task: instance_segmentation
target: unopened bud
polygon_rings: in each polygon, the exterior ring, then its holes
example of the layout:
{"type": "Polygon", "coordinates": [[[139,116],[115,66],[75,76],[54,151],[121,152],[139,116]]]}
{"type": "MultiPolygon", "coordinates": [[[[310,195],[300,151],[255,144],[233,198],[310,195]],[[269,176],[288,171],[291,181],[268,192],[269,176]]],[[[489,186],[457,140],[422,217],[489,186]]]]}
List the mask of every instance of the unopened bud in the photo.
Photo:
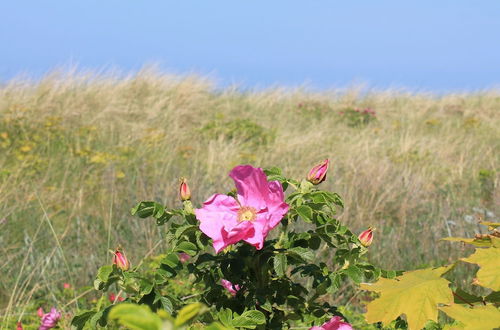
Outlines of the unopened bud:
{"type": "Polygon", "coordinates": [[[17,325],[16,330],[23,330],[23,327],[21,322],[17,322],[17,325]]]}
{"type": "Polygon", "coordinates": [[[181,181],[179,189],[180,196],[182,201],[185,201],[190,200],[191,196],[191,193],[189,187],[185,178],[181,178],[180,181],[181,181]]]}
{"type": "Polygon", "coordinates": [[[41,319],[45,313],[44,312],[42,307],[39,307],[37,311],[37,314],[41,319]]]}
{"type": "Polygon", "coordinates": [[[358,238],[363,246],[367,247],[370,246],[373,240],[373,230],[375,230],[371,227],[369,227],[369,228],[361,233],[358,237],[358,238]]]}
{"type": "Polygon", "coordinates": [[[117,248],[114,253],[113,260],[113,264],[114,264],[119,268],[125,271],[129,269],[130,268],[130,264],[123,251],[119,248],[117,248]]]}
{"type": "Polygon", "coordinates": [[[327,173],[329,165],[329,161],[330,160],[326,159],[312,168],[311,169],[308,174],[307,179],[307,180],[315,185],[317,185],[324,181],[326,178],[327,173]]]}

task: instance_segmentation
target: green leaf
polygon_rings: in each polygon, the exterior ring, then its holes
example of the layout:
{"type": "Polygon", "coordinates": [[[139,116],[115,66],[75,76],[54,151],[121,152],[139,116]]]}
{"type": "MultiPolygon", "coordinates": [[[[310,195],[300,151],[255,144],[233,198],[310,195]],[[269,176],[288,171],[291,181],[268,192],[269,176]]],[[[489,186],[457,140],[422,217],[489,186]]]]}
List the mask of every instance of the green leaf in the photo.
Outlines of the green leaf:
{"type": "Polygon", "coordinates": [[[242,315],[237,317],[233,319],[233,326],[236,327],[246,328],[253,329],[257,327],[258,325],[265,324],[266,321],[265,316],[262,312],[254,310],[250,310],[243,313],[242,315]]]}
{"type": "Polygon", "coordinates": [[[161,263],[166,265],[172,268],[175,268],[179,263],[179,259],[176,253],[171,253],[165,257],[161,260],[161,263]]]}
{"type": "Polygon", "coordinates": [[[191,304],[186,306],[181,309],[178,314],[174,322],[175,326],[180,326],[184,325],[193,320],[200,315],[201,315],[207,311],[208,309],[204,304],[200,303],[193,303],[191,304]]]}
{"type": "Polygon", "coordinates": [[[160,317],[156,314],[152,312],[148,306],[144,305],[139,305],[128,303],[121,303],[112,308],[107,319],[112,320],[116,320],[122,325],[133,330],[162,330],[162,321],[160,317]]]}
{"type": "Polygon", "coordinates": [[[222,308],[221,309],[217,314],[217,316],[220,322],[226,326],[231,327],[232,325],[232,318],[233,314],[230,308],[222,308]]]}
{"type": "Polygon", "coordinates": [[[101,267],[100,267],[98,271],[96,280],[94,282],[94,288],[97,290],[102,290],[106,288],[110,283],[108,283],[110,277],[113,273],[113,266],[111,265],[106,265],[101,267]]]}
{"type": "Polygon", "coordinates": [[[170,299],[166,297],[162,296],[160,296],[160,300],[163,307],[169,314],[172,314],[173,312],[173,305],[170,299]]]}
{"type": "Polygon", "coordinates": [[[305,222],[312,223],[313,211],[310,206],[305,205],[301,205],[295,209],[296,211],[299,215],[305,222]]]}
{"type": "Polygon", "coordinates": [[[197,251],[198,250],[196,245],[190,242],[184,241],[182,242],[176,246],[175,251],[178,252],[184,252],[191,256],[192,256],[196,255],[197,251]]]}
{"type": "Polygon", "coordinates": [[[71,322],[71,326],[77,330],[82,330],[87,322],[97,313],[94,311],[84,311],[78,314],[79,315],[74,316],[71,322]]]}
{"type": "Polygon", "coordinates": [[[299,247],[295,247],[287,250],[287,252],[290,256],[298,258],[302,260],[302,261],[311,262],[315,259],[315,257],[314,253],[310,249],[299,247]]]}
{"type": "Polygon", "coordinates": [[[275,255],[273,259],[274,267],[274,269],[277,275],[280,277],[284,276],[287,268],[287,259],[285,254],[280,253],[280,254],[275,255]]]}
{"type": "Polygon", "coordinates": [[[232,330],[235,328],[230,328],[226,327],[221,324],[217,322],[215,322],[203,328],[206,330],[232,330]]]}
{"type": "Polygon", "coordinates": [[[481,267],[477,273],[477,279],[476,284],[489,288],[495,291],[500,291],[500,248],[491,247],[491,248],[480,249],[476,249],[475,253],[469,257],[460,259],[461,260],[470,263],[478,264],[481,267]]]}
{"type": "Polygon", "coordinates": [[[381,278],[376,282],[372,284],[362,283],[361,288],[365,290],[379,292],[381,296],[367,304],[366,320],[370,323],[381,322],[385,325],[387,325],[399,316],[405,313],[410,329],[420,329],[424,327],[425,323],[429,320],[437,321],[438,313],[438,304],[450,304],[453,300],[453,296],[451,291],[448,286],[449,282],[440,276],[451,268],[451,266],[432,269],[426,269],[407,272],[400,276],[394,279],[389,279],[381,278]]]}
{"type": "Polygon", "coordinates": [[[345,274],[355,282],[355,283],[360,284],[363,279],[364,272],[359,268],[354,265],[349,265],[349,267],[343,270],[344,275],[345,274]]]}
{"type": "Polygon", "coordinates": [[[492,305],[475,306],[472,308],[461,305],[453,304],[449,306],[440,307],[439,309],[455,320],[463,324],[463,329],[467,330],[488,329],[497,329],[500,325],[500,311],[492,305]]]}
{"type": "Polygon", "coordinates": [[[152,201],[143,201],[139,203],[135,207],[131,209],[131,215],[136,215],[141,218],[146,218],[152,216],[156,218],[160,218],[165,212],[164,206],[156,202],[152,201]]]}

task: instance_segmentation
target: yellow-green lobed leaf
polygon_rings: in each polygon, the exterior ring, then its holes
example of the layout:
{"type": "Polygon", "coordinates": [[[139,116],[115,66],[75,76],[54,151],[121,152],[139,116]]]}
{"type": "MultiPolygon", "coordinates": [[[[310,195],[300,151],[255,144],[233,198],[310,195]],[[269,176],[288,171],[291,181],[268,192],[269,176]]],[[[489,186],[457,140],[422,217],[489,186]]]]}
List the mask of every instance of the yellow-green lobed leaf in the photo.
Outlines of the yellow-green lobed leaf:
{"type": "Polygon", "coordinates": [[[463,329],[466,330],[493,329],[500,327],[500,311],[492,305],[475,306],[472,308],[461,305],[453,304],[453,305],[441,307],[439,309],[455,320],[463,324],[463,329]]]}
{"type": "Polygon", "coordinates": [[[361,283],[361,289],[380,293],[380,297],[368,303],[367,308],[366,318],[369,323],[381,322],[385,325],[387,325],[399,316],[405,313],[408,323],[409,329],[420,329],[424,327],[425,323],[429,320],[437,321],[438,313],[438,304],[450,304],[453,300],[452,292],[448,286],[449,282],[441,276],[451,268],[451,266],[432,269],[426,269],[407,272],[393,279],[388,279],[382,278],[373,284],[361,283]]]}
{"type": "Polygon", "coordinates": [[[492,247],[491,248],[481,249],[476,249],[475,253],[467,258],[463,258],[460,260],[470,263],[478,264],[481,267],[477,273],[477,279],[476,283],[484,287],[490,288],[495,291],[500,291],[500,248],[492,247]]]}

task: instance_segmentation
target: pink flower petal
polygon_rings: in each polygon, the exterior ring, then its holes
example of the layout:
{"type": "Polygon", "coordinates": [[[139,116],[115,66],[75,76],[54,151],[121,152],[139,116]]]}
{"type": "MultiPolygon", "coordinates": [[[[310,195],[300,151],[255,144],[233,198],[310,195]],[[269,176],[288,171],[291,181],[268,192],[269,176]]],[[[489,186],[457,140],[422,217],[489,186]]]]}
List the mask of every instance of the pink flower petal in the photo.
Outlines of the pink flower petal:
{"type": "Polygon", "coordinates": [[[243,206],[251,206],[258,210],[265,208],[266,206],[265,196],[269,194],[269,190],[267,178],[262,169],[253,167],[249,165],[241,165],[236,167],[228,174],[235,182],[238,194],[238,199],[243,206]]]}

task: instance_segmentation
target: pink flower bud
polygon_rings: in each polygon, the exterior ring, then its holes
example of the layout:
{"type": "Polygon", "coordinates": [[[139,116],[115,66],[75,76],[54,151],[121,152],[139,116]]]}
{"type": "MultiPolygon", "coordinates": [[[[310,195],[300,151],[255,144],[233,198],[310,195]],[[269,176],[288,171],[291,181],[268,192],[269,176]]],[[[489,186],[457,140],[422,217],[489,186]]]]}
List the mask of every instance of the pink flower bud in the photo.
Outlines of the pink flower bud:
{"type": "Polygon", "coordinates": [[[16,330],[23,330],[23,327],[21,322],[17,322],[17,325],[16,330]]]}
{"type": "Polygon", "coordinates": [[[72,286],[68,283],[63,283],[63,288],[66,289],[70,289],[71,287],[72,286]]]}
{"type": "Polygon", "coordinates": [[[344,321],[341,317],[337,316],[335,316],[329,321],[325,323],[321,326],[315,326],[309,329],[310,330],[353,330],[352,326],[348,323],[344,322],[344,321]]]}
{"type": "Polygon", "coordinates": [[[39,307],[37,311],[37,314],[41,319],[45,313],[44,312],[42,307],[39,307]]]}
{"type": "Polygon", "coordinates": [[[181,200],[184,201],[190,200],[191,196],[191,193],[189,187],[185,178],[181,178],[181,183],[179,189],[181,200]]]}
{"type": "Polygon", "coordinates": [[[187,262],[191,257],[186,253],[182,252],[183,253],[179,253],[178,258],[179,256],[179,260],[183,263],[187,262]]]}
{"type": "Polygon", "coordinates": [[[237,293],[241,288],[238,284],[235,285],[229,281],[224,279],[221,279],[221,282],[222,286],[230,292],[232,296],[235,296],[237,293]]]}
{"type": "Polygon", "coordinates": [[[316,185],[324,181],[326,178],[327,173],[329,165],[329,161],[330,160],[326,159],[312,168],[309,172],[307,178],[307,180],[315,185],[316,185]]]}
{"type": "Polygon", "coordinates": [[[114,264],[119,268],[125,271],[126,271],[130,268],[130,264],[123,251],[122,252],[120,248],[117,248],[114,253],[113,260],[113,264],[114,264]]]}
{"type": "Polygon", "coordinates": [[[54,308],[52,308],[50,312],[46,314],[44,314],[41,320],[41,324],[39,328],[39,330],[46,330],[54,328],[57,324],[61,316],[61,314],[54,308]]]}
{"type": "Polygon", "coordinates": [[[371,227],[369,227],[369,228],[361,233],[358,237],[358,238],[363,246],[367,247],[371,245],[373,238],[373,230],[375,230],[371,227]]]}

